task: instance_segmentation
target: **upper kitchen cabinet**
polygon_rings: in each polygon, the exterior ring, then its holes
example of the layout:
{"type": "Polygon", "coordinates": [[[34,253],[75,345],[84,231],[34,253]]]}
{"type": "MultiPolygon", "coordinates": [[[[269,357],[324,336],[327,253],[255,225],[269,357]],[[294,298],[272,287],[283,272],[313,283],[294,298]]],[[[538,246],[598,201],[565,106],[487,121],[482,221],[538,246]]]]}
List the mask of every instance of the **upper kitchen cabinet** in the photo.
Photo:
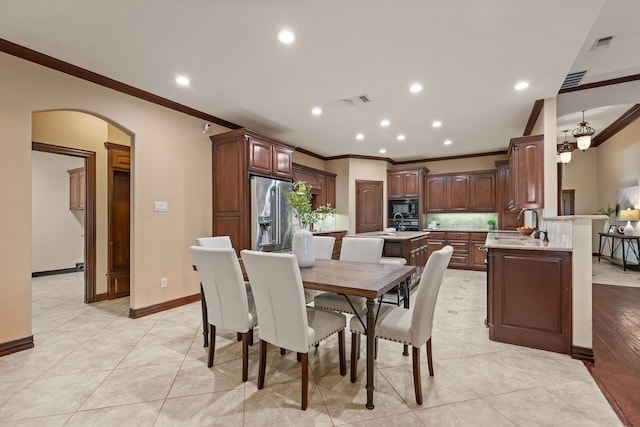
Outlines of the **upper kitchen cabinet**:
{"type": "Polygon", "coordinates": [[[513,138],[510,140],[509,151],[510,187],[513,197],[510,202],[516,209],[529,208],[539,209],[544,207],[544,197],[543,193],[544,185],[544,135],[537,135],[513,138]]]}
{"type": "Polygon", "coordinates": [[[387,172],[387,199],[416,199],[420,198],[422,186],[421,184],[428,170],[425,168],[416,168],[418,169],[395,170],[387,172]]]}
{"type": "Polygon", "coordinates": [[[69,205],[69,210],[85,210],[86,178],[86,174],[85,167],[78,168],[67,171],[69,175],[69,186],[70,190],[69,205]]]}
{"type": "Polygon", "coordinates": [[[249,173],[265,176],[277,177],[286,180],[291,180],[291,154],[293,149],[277,141],[244,128],[216,135],[210,137],[213,144],[212,150],[213,208],[213,224],[212,231],[214,236],[223,235],[230,236],[233,246],[238,253],[243,249],[251,248],[251,233],[249,173]]]}
{"type": "Polygon", "coordinates": [[[426,177],[426,211],[430,213],[459,212],[496,212],[496,178],[495,171],[483,171],[481,172],[468,172],[452,174],[431,175],[426,177]]]}
{"type": "Polygon", "coordinates": [[[336,174],[313,168],[297,164],[292,164],[292,175],[294,181],[304,181],[311,186],[312,202],[312,209],[316,209],[317,207],[329,204],[334,208],[336,205],[336,174]]]}
{"type": "Polygon", "coordinates": [[[513,192],[510,183],[510,169],[508,160],[501,160],[494,162],[497,168],[496,177],[496,189],[498,220],[498,227],[502,230],[513,230],[518,227],[517,216],[520,210],[510,209],[509,203],[513,198],[513,192]]]}
{"type": "Polygon", "coordinates": [[[244,137],[248,140],[249,159],[248,170],[257,174],[285,179],[290,179],[292,176],[292,165],[291,160],[293,149],[267,137],[256,134],[244,128],[244,137]]]}

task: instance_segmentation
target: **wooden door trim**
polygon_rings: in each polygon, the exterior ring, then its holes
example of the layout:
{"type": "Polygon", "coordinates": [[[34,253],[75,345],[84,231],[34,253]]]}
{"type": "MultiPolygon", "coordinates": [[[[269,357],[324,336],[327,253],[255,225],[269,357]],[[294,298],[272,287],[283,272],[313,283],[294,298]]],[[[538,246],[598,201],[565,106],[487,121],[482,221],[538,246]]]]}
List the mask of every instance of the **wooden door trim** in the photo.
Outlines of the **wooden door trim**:
{"type": "Polygon", "coordinates": [[[91,151],[54,145],[32,141],[32,150],[42,152],[85,158],[86,176],[85,212],[84,231],[85,238],[84,259],[85,267],[84,271],[85,293],[85,303],[92,303],[96,301],[96,153],[91,151]]]}

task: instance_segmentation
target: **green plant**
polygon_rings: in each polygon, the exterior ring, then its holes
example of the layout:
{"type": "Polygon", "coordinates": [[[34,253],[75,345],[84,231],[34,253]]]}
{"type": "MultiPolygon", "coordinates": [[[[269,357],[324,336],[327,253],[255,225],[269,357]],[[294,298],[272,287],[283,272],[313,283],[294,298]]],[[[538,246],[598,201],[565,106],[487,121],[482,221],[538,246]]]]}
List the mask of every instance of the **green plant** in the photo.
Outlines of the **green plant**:
{"type": "Polygon", "coordinates": [[[294,211],[294,215],[298,220],[301,227],[311,223],[311,201],[312,197],[311,192],[311,186],[304,181],[295,181],[292,185],[292,190],[283,192],[285,198],[287,202],[292,208],[294,211]]]}
{"type": "Polygon", "coordinates": [[[615,208],[611,207],[610,203],[608,203],[606,208],[600,208],[595,214],[610,216],[615,212],[615,208]]]}
{"type": "Polygon", "coordinates": [[[495,226],[497,224],[496,220],[491,219],[487,221],[487,224],[491,226],[495,226]]]}

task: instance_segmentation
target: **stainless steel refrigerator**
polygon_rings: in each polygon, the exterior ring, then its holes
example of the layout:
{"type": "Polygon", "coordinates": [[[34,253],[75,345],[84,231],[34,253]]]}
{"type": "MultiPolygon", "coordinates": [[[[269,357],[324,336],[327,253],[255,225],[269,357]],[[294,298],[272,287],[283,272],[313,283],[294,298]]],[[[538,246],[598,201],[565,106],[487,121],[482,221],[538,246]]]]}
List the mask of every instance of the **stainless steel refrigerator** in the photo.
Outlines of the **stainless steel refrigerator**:
{"type": "Polygon", "coordinates": [[[251,176],[250,180],[251,194],[251,219],[252,249],[269,252],[291,252],[293,231],[292,226],[293,217],[292,210],[286,201],[284,191],[291,191],[291,182],[255,176],[251,176]]]}

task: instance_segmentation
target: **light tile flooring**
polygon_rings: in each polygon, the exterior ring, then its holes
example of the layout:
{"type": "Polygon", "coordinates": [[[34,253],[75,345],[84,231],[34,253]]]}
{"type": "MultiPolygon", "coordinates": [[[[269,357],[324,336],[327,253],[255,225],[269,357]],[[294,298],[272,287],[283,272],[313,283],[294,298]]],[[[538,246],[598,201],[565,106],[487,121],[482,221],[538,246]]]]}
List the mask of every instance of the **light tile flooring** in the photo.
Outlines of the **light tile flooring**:
{"type": "Polygon", "coordinates": [[[400,344],[381,341],[375,376],[375,410],[365,410],[364,357],[359,365],[358,383],[354,384],[338,374],[337,339],[332,336],[310,355],[310,401],[308,411],[300,411],[300,372],[293,353],[282,358],[275,347],[269,354],[265,389],[256,390],[258,344],[250,349],[249,382],[241,383],[240,346],[231,332],[218,337],[215,365],[211,370],[206,365],[207,348],[203,348],[200,305],[196,303],[135,320],[127,318],[129,298],[84,305],[81,273],[33,279],[33,328],[36,348],[0,358],[0,425],[15,426],[180,426],[222,425],[227,426],[323,426],[340,425],[363,426],[556,426],[617,426],[619,421],[582,363],[563,355],[492,342],[485,327],[485,273],[449,269],[445,277],[437,305],[433,335],[435,376],[430,379],[422,350],[424,405],[415,404],[410,357],[402,357],[400,344]]]}

